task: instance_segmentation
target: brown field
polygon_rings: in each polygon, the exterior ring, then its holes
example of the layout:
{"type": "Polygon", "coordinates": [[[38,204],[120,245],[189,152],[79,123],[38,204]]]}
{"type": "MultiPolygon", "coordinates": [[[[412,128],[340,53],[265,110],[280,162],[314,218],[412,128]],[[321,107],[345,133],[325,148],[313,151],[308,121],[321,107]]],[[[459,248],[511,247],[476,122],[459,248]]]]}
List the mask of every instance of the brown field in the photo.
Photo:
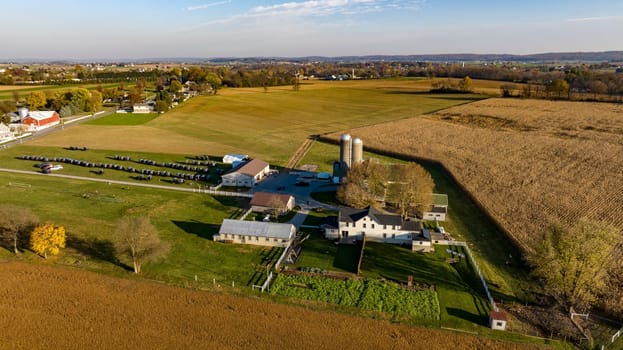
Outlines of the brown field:
{"type": "Polygon", "coordinates": [[[581,216],[606,221],[623,228],[623,126],[623,105],[595,103],[508,99],[490,99],[447,109],[428,115],[351,130],[351,134],[364,140],[364,146],[441,161],[445,166],[481,203],[504,228],[523,244],[530,244],[543,228],[555,220],[564,224],[574,224],[581,216]]]}
{"type": "Polygon", "coordinates": [[[1,349],[186,349],[449,349],[540,349],[546,346],[504,342],[475,336],[422,328],[414,328],[378,320],[366,319],[268,302],[258,298],[233,296],[179,288],[136,280],[116,279],[85,271],[13,262],[0,263],[0,326],[2,330],[1,349]]]}

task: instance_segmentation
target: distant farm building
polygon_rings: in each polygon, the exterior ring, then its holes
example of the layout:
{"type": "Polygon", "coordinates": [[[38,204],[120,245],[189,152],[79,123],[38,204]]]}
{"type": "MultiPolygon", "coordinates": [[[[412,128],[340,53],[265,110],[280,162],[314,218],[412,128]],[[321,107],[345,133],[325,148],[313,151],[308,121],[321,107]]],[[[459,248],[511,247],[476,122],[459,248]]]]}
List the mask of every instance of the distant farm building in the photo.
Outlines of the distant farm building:
{"type": "Polygon", "coordinates": [[[296,231],[296,227],[291,224],[240,220],[224,219],[218,234],[213,236],[213,241],[220,241],[232,243],[268,246],[275,246],[284,247],[288,246],[295,235],[296,231]]]}
{"type": "Polygon", "coordinates": [[[269,164],[261,160],[254,159],[221,176],[223,185],[227,186],[242,187],[252,187],[270,173],[269,164]]]}
{"type": "Polygon", "coordinates": [[[445,221],[448,207],[448,198],[446,194],[433,194],[432,201],[432,205],[430,211],[423,212],[423,220],[430,220],[445,221]]]}
{"type": "Polygon", "coordinates": [[[60,124],[60,118],[59,114],[55,111],[20,111],[21,123],[28,126],[30,130],[36,131],[51,127],[60,124]],[[27,113],[25,116],[22,114],[27,113]]]}
{"type": "Polygon", "coordinates": [[[498,311],[491,311],[490,314],[490,327],[491,329],[500,330],[505,330],[508,319],[506,315],[502,312],[498,311]]]}
{"type": "Polygon", "coordinates": [[[222,162],[226,164],[232,164],[235,162],[241,162],[247,159],[248,159],[248,155],[236,154],[228,154],[224,156],[222,162]]]}
{"type": "Polygon", "coordinates": [[[7,125],[3,123],[0,123],[0,142],[2,142],[10,140],[14,138],[14,134],[13,133],[7,125]]]}
{"type": "Polygon", "coordinates": [[[432,251],[433,249],[429,232],[421,226],[420,222],[413,220],[403,220],[400,215],[390,214],[384,213],[374,207],[370,207],[363,209],[358,209],[346,207],[341,207],[338,212],[337,227],[325,226],[325,237],[331,239],[344,239],[349,238],[360,240],[365,236],[367,240],[382,242],[415,246],[414,249],[420,251],[432,251]]]}
{"type": "Polygon", "coordinates": [[[144,114],[153,112],[153,109],[151,105],[144,103],[140,104],[134,104],[132,108],[132,112],[136,114],[144,114]]]}
{"type": "Polygon", "coordinates": [[[292,210],[295,205],[295,199],[293,196],[286,194],[282,194],[263,192],[255,192],[250,202],[251,207],[253,212],[275,212],[282,214],[292,210]]]}

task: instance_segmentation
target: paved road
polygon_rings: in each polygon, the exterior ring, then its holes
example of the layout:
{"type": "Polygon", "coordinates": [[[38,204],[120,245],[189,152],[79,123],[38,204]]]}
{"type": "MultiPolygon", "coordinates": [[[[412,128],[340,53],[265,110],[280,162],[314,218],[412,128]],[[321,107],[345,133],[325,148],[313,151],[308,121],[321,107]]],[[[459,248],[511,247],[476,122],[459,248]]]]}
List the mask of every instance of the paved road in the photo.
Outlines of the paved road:
{"type": "Polygon", "coordinates": [[[214,195],[216,195],[246,197],[251,197],[252,195],[248,193],[243,193],[211,190],[205,189],[196,189],[184,187],[179,187],[160,185],[145,183],[141,183],[126,181],[103,179],[70,175],[60,174],[44,174],[40,172],[0,168],[0,171],[14,173],[32,175],[37,175],[49,177],[55,177],[72,179],[86,181],[107,183],[108,184],[118,184],[122,185],[142,187],[188,192],[199,193],[204,193],[214,195]]]}

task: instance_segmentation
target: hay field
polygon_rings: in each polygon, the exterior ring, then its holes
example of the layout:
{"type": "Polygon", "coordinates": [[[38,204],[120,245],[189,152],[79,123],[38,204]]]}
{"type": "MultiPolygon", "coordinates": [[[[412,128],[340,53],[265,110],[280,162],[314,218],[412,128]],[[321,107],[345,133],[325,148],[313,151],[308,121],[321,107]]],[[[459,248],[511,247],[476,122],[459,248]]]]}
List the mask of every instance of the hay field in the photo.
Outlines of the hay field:
{"type": "Polygon", "coordinates": [[[166,349],[280,349],[392,349],[396,348],[425,349],[545,349],[543,345],[512,343],[438,330],[414,328],[377,320],[357,318],[345,315],[267,302],[258,298],[242,297],[184,289],[153,283],[108,277],[84,271],[13,262],[0,264],[0,310],[0,326],[3,330],[0,349],[70,349],[166,349]]]}
{"type": "Polygon", "coordinates": [[[614,104],[510,99],[491,99],[446,109],[429,115],[353,130],[352,135],[363,138],[365,146],[441,161],[454,175],[521,244],[530,245],[541,230],[554,220],[569,225],[584,216],[609,222],[623,229],[623,171],[623,106],[614,104]]]}
{"type": "Polygon", "coordinates": [[[421,80],[412,79],[408,80],[379,80],[360,82],[308,82],[297,92],[292,91],[291,87],[270,88],[267,93],[260,89],[225,89],[216,96],[203,96],[197,97],[145,124],[137,126],[78,125],[33,141],[33,145],[57,146],[62,147],[75,144],[85,145],[92,148],[162,153],[203,154],[245,153],[279,165],[285,165],[292,154],[309,135],[324,133],[411,117],[483,98],[481,95],[450,95],[421,93],[418,85],[421,80]]]}

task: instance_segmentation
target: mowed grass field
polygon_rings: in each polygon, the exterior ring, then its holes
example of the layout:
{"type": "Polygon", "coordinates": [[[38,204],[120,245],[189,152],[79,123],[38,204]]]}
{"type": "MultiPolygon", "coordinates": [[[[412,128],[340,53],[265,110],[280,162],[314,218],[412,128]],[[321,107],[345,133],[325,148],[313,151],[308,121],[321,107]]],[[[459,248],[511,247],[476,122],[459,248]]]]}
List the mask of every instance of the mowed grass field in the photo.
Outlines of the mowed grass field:
{"type": "Polygon", "coordinates": [[[359,318],[337,313],[272,303],[258,298],[243,297],[174,287],[149,282],[113,278],[81,270],[2,261],[0,271],[2,283],[0,303],[0,326],[4,330],[0,347],[9,349],[24,348],[78,348],[101,349],[122,348],[145,349],[163,348],[232,349],[250,348],[257,349],[406,349],[546,349],[552,347],[546,345],[509,342],[440,330],[411,327],[378,320],[359,318]]]}
{"type": "MultiPolygon", "coordinates": [[[[45,262],[78,267],[111,275],[128,277],[128,266],[115,258],[113,246],[115,226],[118,219],[126,214],[148,216],[157,228],[162,239],[169,244],[171,249],[166,258],[154,263],[146,264],[143,269],[143,277],[173,284],[210,288],[215,280],[219,284],[246,286],[263,260],[269,248],[221,244],[211,241],[212,234],[217,233],[223,218],[234,218],[241,214],[248,202],[233,198],[219,197],[190,193],[117,185],[110,185],[42,176],[0,173],[0,189],[3,204],[27,207],[39,216],[41,221],[66,226],[68,247],[57,256],[51,257],[45,262]]],[[[18,258],[36,263],[43,263],[43,259],[24,249],[18,258]]],[[[12,250],[1,248],[0,259],[14,258],[12,250]]]]}
{"type": "Polygon", "coordinates": [[[80,144],[91,148],[149,152],[187,154],[213,154],[242,153],[283,166],[307,136],[369,125],[392,120],[404,119],[484,98],[480,95],[450,95],[422,93],[420,79],[401,79],[397,80],[338,82],[315,81],[304,84],[298,93],[288,87],[272,88],[266,93],[261,89],[223,89],[218,95],[197,97],[145,124],[132,126],[120,125],[78,125],[33,141],[32,145],[61,146],[80,144]]]}

